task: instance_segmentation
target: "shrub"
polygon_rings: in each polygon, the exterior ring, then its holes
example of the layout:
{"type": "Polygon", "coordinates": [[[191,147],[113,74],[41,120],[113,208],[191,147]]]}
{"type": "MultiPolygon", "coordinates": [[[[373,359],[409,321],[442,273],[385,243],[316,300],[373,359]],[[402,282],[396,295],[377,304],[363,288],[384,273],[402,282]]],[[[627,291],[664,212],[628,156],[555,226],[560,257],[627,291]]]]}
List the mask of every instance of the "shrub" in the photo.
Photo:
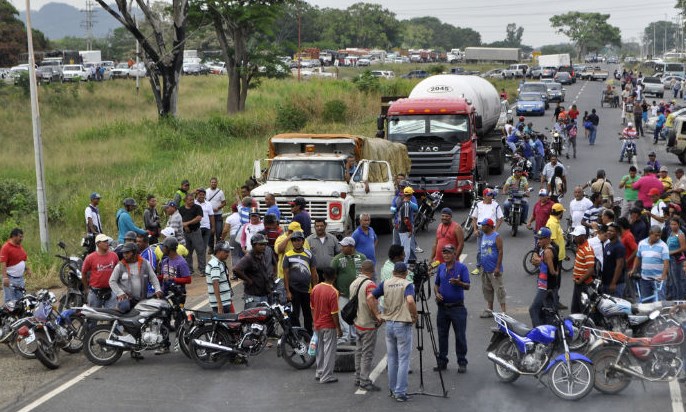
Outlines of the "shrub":
{"type": "Polygon", "coordinates": [[[360,91],[365,93],[378,92],[381,87],[380,79],[372,75],[370,70],[366,70],[366,71],[353,79],[353,82],[360,91]]]}
{"type": "Polygon", "coordinates": [[[307,124],[308,116],[306,112],[292,104],[287,105],[281,105],[277,107],[277,113],[276,118],[277,128],[281,131],[287,132],[290,131],[297,131],[303,128],[307,124]]]}
{"type": "Polygon", "coordinates": [[[347,119],[348,108],[345,102],[338,99],[327,101],[324,105],[322,116],[323,120],[329,122],[345,123],[347,119]]]}
{"type": "Polygon", "coordinates": [[[429,73],[436,75],[437,74],[441,74],[446,71],[446,67],[445,66],[441,64],[436,64],[438,65],[431,65],[428,69],[429,73]]]}
{"type": "Polygon", "coordinates": [[[0,181],[0,219],[14,215],[33,213],[37,208],[37,201],[34,192],[21,182],[11,179],[4,179],[0,181]]]}
{"type": "Polygon", "coordinates": [[[19,222],[13,217],[9,217],[11,218],[6,219],[0,223],[0,242],[3,243],[9,239],[10,233],[14,228],[20,227],[19,222]]]}

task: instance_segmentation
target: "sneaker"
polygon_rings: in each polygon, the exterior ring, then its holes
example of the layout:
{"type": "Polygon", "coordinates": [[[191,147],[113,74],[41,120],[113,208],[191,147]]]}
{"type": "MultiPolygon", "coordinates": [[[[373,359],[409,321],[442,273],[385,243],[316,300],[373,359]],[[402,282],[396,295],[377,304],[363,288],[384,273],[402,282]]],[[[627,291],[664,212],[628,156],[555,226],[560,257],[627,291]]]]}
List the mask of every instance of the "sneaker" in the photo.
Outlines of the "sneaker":
{"type": "Polygon", "coordinates": [[[424,250],[422,248],[418,247],[415,248],[415,253],[424,253],[424,250]]]}
{"type": "Polygon", "coordinates": [[[561,303],[558,306],[559,309],[562,310],[567,310],[568,308],[567,306],[561,303]]]}
{"type": "Polygon", "coordinates": [[[465,374],[467,370],[467,365],[463,365],[465,364],[461,365],[458,365],[458,373],[465,374]]]}
{"type": "Polygon", "coordinates": [[[475,275],[475,276],[480,274],[480,269],[478,268],[473,269],[470,273],[472,274],[470,275],[475,275]]]}
{"type": "Polygon", "coordinates": [[[320,384],[327,384],[334,383],[338,382],[338,378],[334,378],[336,377],[329,379],[330,380],[322,381],[320,379],[320,384]]]}
{"type": "Polygon", "coordinates": [[[367,390],[365,391],[372,392],[377,392],[381,390],[381,388],[370,382],[370,383],[364,385],[360,385],[360,389],[367,390]]]}
{"type": "Polygon", "coordinates": [[[492,312],[488,311],[489,310],[485,310],[481,313],[480,317],[485,319],[487,318],[491,318],[492,316],[492,312]]]}
{"type": "Polygon", "coordinates": [[[396,395],[395,398],[396,401],[399,402],[406,402],[410,400],[410,397],[407,395],[396,395]]]}

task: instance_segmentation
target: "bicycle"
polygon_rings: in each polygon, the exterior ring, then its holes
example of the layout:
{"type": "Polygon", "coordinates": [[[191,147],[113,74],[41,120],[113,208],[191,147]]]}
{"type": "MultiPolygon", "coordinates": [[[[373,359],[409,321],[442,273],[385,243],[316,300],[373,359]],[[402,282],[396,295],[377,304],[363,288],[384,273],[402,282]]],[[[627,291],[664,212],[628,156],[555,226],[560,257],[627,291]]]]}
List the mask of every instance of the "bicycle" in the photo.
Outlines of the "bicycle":
{"type": "MultiPolygon", "coordinates": [[[[532,259],[534,254],[539,255],[540,249],[537,245],[538,237],[534,235],[534,241],[536,245],[524,255],[523,262],[523,266],[526,273],[530,275],[534,275],[539,273],[539,265],[533,264],[532,259]]],[[[573,271],[574,260],[570,253],[567,253],[566,258],[560,262],[561,270],[565,272],[573,271]]],[[[566,250],[570,251],[569,243],[566,243],[566,250]]]]}
{"type": "Polygon", "coordinates": [[[654,280],[655,285],[654,290],[652,295],[642,296],[640,286],[641,275],[635,273],[631,276],[634,289],[635,296],[634,297],[636,303],[645,303],[656,302],[665,300],[666,281],[654,280]]]}

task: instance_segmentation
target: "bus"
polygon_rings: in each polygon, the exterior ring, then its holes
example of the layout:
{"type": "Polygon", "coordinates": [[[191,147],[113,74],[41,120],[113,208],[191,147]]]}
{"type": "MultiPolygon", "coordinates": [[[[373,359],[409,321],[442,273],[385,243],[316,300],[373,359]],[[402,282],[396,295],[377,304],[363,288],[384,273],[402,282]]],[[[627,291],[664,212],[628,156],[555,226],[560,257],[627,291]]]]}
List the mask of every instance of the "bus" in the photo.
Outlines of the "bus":
{"type": "Polygon", "coordinates": [[[663,77],[668,76],[679,76],[683,78],[686,77],[686,69],[684,63],[674,62],[665,62],[654,65],[657,72],[663,72],[663,77]]]}

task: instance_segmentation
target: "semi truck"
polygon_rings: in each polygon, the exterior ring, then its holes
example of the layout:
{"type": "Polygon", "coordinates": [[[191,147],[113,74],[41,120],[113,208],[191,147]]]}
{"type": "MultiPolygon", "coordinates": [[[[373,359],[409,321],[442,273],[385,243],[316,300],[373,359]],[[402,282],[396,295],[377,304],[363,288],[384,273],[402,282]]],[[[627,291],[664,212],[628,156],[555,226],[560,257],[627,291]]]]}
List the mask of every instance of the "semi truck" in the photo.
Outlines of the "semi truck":
{"type": "Polygon", "coordinates": [[[467,47],[465,50],[465,61],[469,63],[482,62],[492,62],[515,63],[519,61],[520,49],[518,48],[503,48],[481,47],[467,47]]]}
{"type": "Polygon", "coordinates": [[[557,69],[562,66],[570,66],[571,62],[570,55],[567,53],[563,54],[540,55],[537,59],[539,66],[544,67],[553,67],[557,69]]]}
{"type": "Polygon", "coordinates": [[[435,75],[422,81],[416,85],[407,98],[386,98],[387,105],[382,106],[382,112],[377,121],[377,137],[384,137],[390,141],[405,144],[412,163],[408,179],[415,189],[426,191],[443,191],[460,199],[467,200],[464,195],[471,193],[476,180],[487,180],[489,173],[502,174],[505,158],[501,135],[495,131],[503,109],[498,92],[490,82],[478,76],[435,75]]]}
{"type": "Polygon", "coordinates": [[[395,195],[394,177],[399,173],[407,173],[410,169],[410,160],[405,145],[381,139],[345,134],[280,134],[270,138],[268,158],[254,163],[253,178],[259,185],[251,191],[251,196],[257,200],[260,212],[266,210],[264,199],[266,194],[273,194],[281,213],[281,224],[290,222],[292,215],[289,203],[296,197],[304,197],[312,219],[321,218],[326,219],[328,231],[340,237],[351,233],[360,214],[369,213],[373,220],[381,220],[387,225],[393,224],[390,206],[395,195]],[[346,173],[345,163],[349,156],[353,156],[356,164],[351,173],[346,173]]]}

